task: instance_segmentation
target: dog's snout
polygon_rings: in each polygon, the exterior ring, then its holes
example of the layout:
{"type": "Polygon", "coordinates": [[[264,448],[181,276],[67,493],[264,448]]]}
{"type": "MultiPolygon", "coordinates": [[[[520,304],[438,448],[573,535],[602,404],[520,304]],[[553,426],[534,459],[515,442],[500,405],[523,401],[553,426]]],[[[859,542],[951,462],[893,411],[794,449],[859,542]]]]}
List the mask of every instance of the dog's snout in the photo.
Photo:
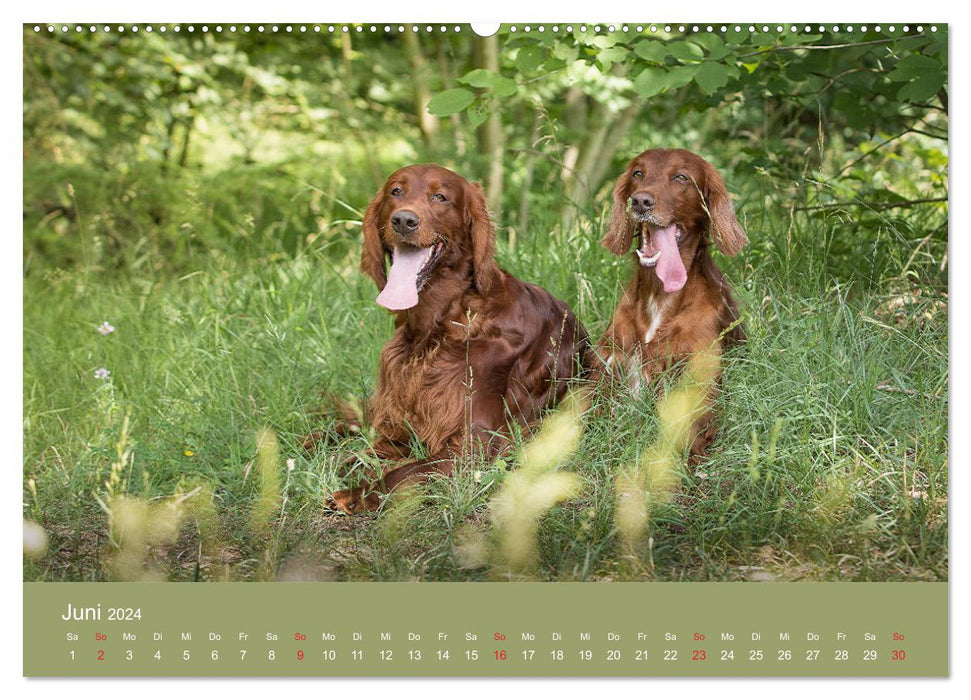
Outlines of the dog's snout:
{"type": "Polygon", "coordinates": [[[408,210],[400,210],[392,215],[390,220],[392,229],[400,235],[408,235],[413,233],[418,229],[420,221],[419,217],[415,212],[408,210]]]}
{"type": "Polygon", "coordinates": [[[632,204],[632,208],[636,211],[640,211],[642,212],[653,208],[656,203],[656,199],[652,194],[644,192],[634,193],[631,198],[632,204]]]}

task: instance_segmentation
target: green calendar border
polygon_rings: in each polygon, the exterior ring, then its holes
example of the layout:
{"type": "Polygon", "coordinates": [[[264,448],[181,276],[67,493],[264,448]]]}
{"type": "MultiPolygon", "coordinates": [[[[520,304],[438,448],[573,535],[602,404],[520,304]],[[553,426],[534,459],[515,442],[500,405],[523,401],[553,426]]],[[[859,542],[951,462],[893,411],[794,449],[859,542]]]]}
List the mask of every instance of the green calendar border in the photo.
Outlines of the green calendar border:
{"type": "Polygon", "coordinates": [[[24,676],[323,677],[936,677],[948,675],[948,583],[422,583],[24,583],[24,676]],[[76,609],[100,607],[101,620],[64,621],[68,602],[76,609]],[[108,609],[139,609],[139,620],[108,621],[108,609]],[[821,655],[811,663],[805,658],[815,647],[821,655]],[[729,648],[737,655],[730,662],[720,659],[729,648]],[[756,648],[762,650],[762,660],[747,659],[756,648]],[[906,652],[904,659],[892,660],[893,650],[906,652]],[[435,657],[442,649],[450,651],[447,661],[435,657]],[[607,660],[609,650],[615,650],[620,658],[607,660]],[[333,650],[334,659],[324,660],[325,650],[333,650]],[[563,660],[552,658],[557,648],[563,652],[563,660]],[[362,659],[353,659],[354,648],[361,650],[362,659]],[[832,658],[845,649],[846,660],[832,658]],[[663,659],[674,649],[677,659],[663,659]],[[780,660],[787,648],[792,658],[780,660]],[[476,660],[465,654],[475,648],[476,660]],[[94,661],[100,650],[105,661],[94,661]]]}

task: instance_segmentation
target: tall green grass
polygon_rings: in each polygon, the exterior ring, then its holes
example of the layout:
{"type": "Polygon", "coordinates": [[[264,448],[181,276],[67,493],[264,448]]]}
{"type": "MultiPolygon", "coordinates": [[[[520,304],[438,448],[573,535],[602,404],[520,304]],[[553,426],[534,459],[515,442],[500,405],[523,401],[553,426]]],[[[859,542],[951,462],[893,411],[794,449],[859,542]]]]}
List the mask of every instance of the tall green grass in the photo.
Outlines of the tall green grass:
{"type": "MultiPolygon", "coordinates": [[[[41,214],[27,216],[43,240],[26,255],[24,298],[24,517],[47,531],[47,549],[24,557],[26,580],[111,580],[149,573],[177,580],[337,579],[342,580],[478,580],[496,577],[496,559],[476,543],[502,542],[497,496],[515,479],[518,458],[464,463],[453,477],[437,479],[371,515],[349,518],[325,512],[323,499],[348,481],[339,475],[349,461],[367,462],[368,433],[334,440],[313,456],[302,451],[302,435],[331,426],[322,392],[362,399],[374,387],[379,350],[392,332],[391,316],[375,305],[373,284],[357,272],[357,218],[372,184],[304,180],[284,169],[279,181],[260,171],[226,181],[200,178],[184,199],[150,181],[125,201],[123,181],[93,197],[91,177],[65,184],[76,173],[38,176],[25,197],[47,177],[73,213],[55,226],[41,214]],[[132,512],[178,503],[177,526],[162,537],[118,538],[110,499],[132,512]],[[107,319],[116,329],[104,337],[96,328],[107,319]],[[123,233],[112,249],[111,226],[123,233]]],[[[748,344],[726,355],[718,408],[720,433],[708,461],[696,468],[678,467],[681,485],[670,499],[653,503],[635,567],[616,527],[616,478],[659,434],[658,416],[652,398],[597,397],[575,450],[557,468],[575,479],[569,498],[552,500],[530,524],[529,576],[545,580],[941,579],[947,576],[948,377],[945,239],[924,227],[920,216],[861,220],[858,212],[792,212],[774,206],[771,196],[742,208],[752,245],[736,260],[719,259],[740,300],[748,344]]],[[[542,284],[571,305],[595,338],[604,330],[632,266],[598,246],[603,213],[592,210],[569,231],[558,230],[555,194],[544,208],[534,207],[532,228],[510,247],[500,233],[499,262],[519,277],[542,284]]]]}

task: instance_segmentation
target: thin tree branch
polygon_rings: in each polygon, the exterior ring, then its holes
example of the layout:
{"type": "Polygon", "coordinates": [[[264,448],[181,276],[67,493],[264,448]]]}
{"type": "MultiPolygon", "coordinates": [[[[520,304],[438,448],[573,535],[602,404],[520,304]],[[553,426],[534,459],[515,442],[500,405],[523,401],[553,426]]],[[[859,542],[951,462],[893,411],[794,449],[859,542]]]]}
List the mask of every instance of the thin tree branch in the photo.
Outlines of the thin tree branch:
{"type": "Polygon", "coordinates": [[[828,82],[821,88],[813,93],[813,96],[817,96],[823,94],[844,77],[848,75],[860,72],[874,72],[866,68],[852,68],[832,77],[820,73],[814,72],[811,74],[824,79],[828,79],[828,82]]]}
{"type": "Polygon", "coordinates": [[[863,154],[846,165],[837,172],[832,178],[828,178],[829,181],[841,175],[846,171],[870,156],[878,150],[904,136],[913,130],[909,128],[902,132],[884,141],[876,146],[871,150],[863,154]]]}
{"type": "Polygon", "coordinates": [[[947,133],[941,134],[936,134],[914,128],[910,129],[911,132],[927,136],[939,140],[948,141],[948,137],[947,133]]]}
{"type": "Polygon", "coordinates": [[[747,54],[741,54],[737,58],[748,58],[778,51],[813,50],[830,50],[891,43],[897,38],[887,38],[889,39],[874,40],[862,42],[845,44],[825,45],[808,45],[778,46],[765,49],[747,54]]]}

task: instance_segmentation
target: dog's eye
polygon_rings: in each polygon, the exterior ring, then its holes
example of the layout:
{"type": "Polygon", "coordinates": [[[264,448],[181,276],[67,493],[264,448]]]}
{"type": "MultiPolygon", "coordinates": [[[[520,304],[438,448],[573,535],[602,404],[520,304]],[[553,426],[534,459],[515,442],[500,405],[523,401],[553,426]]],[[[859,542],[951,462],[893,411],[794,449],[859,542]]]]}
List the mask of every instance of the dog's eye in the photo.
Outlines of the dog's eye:
{"type": "Polygon", "coordinates": [[[434,201],[439,202],[446,202],[448,201],[444,194],[438,193],[437,193],[432,195],[431,199],[434,201]]]}
{"type": "Polygon", "coordinates": [[[632,174],[632,178],[640,180],[643,176],[643,172],[640,170],[634,170],[632,174]]]}
{"type": "Polygon", "coordinates": [[[403,193],[403,189],[400,187],[395,187],[391,190],[390,194],[393,196],[401,196],[403,193]]]}
{"type": "Polygon", "coordinates": [[[672,177],[672,180],[679,182],[686,182],[690,179],[687,176],[681,173],[678,173],[672,177]]]}

